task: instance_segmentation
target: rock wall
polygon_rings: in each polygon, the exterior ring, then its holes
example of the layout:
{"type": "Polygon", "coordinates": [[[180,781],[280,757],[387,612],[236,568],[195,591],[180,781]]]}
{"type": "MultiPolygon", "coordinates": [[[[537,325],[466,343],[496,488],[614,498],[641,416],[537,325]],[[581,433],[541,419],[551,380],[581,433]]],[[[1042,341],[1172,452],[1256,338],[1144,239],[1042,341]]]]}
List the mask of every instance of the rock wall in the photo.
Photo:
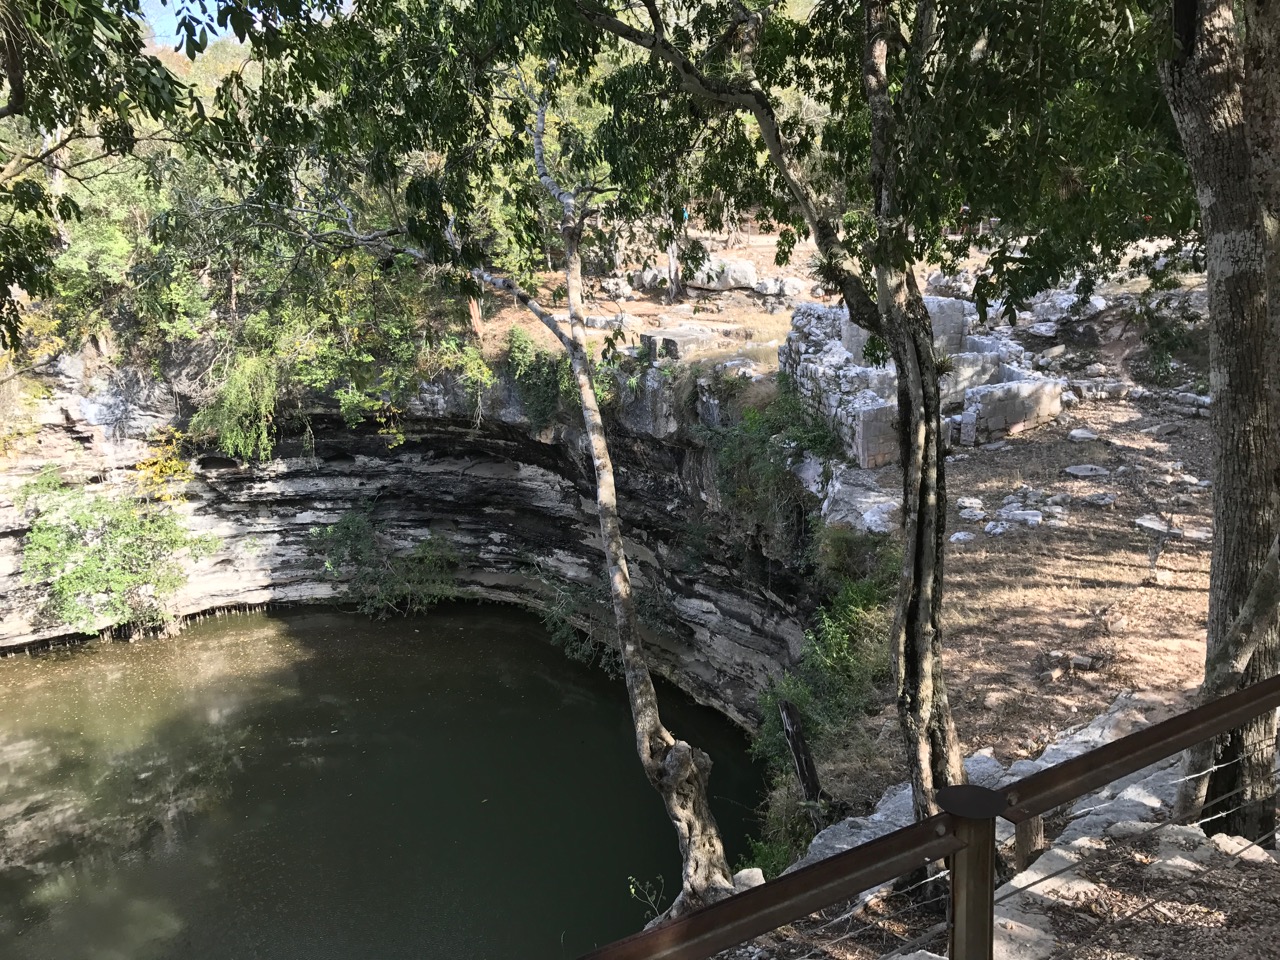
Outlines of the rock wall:
{"type": "MultiPolygon", "coordinates": [[[[280,443],[280,458],[254,466],[210,455],[195,461],[182,510],[192,531],[217,535],[221,544],[213,555],[189,566],[189,580],[170,605],[177,616],[242,605],[320,601],[336,596],[343,585],[324,576],[308,553],[309,532],[359,506],[370,506],[380,535],[405,551],[427,537],[443,539],[462,560],[455,586],[466,596],[543,610],[565,591],[600,618],[609,617],[601,570],[593,475],[580,432],[562,422],[535,435],[512,388],[501,383],[482,398],[483,418],[476,421],[474,401],[455,383],[425,384],[403,424],[405,442],[393,449],[375,433],[354,431],[320,410],[312,418],[313,450],[290,438],[280,443]]],[[[697,410],[679,411],[666,378],[654,376],[621,411],[611,438],[630,560],[655,668],[696,698],[748,726],[757,721],[757,694],[799,654],[807,588],[783,561],[729,539],[718,511],[712,456],[689,435],[697,410]]],[[[70,481],[99,481],[106,491],[129,489],[132,465],[147,453],[146,431],[179,416],[169,385],[104,367],[99,374],[77,357],[48,379],[49,394],[32,413],[36,428],[0,471],[0,649],[65,637],[68,629],[42,620],[40,587],[22,582],[21,542],[30,521],[13,503],[18,488],[46,464],[58,465],[70,481]]]]}
{"type": "MultiPolygon", "coordinates": [[[[779,350],[780,369],[791,377],[800,393],[828,418],[844,440],[851,459],[861,468],[877,468],[898,460],[896,373],[892,360],[882,367],[868,366],[863,355],[871,334],[851,322],[846,309],[802,303],[793,314],[792,330],[779,350]]],[[[960,443],[968,445],[1001,438],[1048,422],[1061,411],[1064,382],[1031,369],[1032,357],[1000,327],[987,334],[972,302],[928,295],[924,300],[933,322],[935,350],[950,360],[951,369],[940,379],[943,409],[961,411],[950,419],[952,427],[960,427],[960,443]]]]}

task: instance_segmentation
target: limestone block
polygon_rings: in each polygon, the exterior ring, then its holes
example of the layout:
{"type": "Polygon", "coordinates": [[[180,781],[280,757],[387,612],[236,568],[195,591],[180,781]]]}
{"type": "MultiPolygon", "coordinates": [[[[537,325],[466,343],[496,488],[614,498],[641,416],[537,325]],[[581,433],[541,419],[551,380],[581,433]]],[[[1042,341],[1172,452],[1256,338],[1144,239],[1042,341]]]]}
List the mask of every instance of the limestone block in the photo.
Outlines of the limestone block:
{"type": "Polygon", "coordinates": [[[758,280],[754,264],[746,260],[710,258],[694,275],[688,282],[689,287],[719,291],[734,289],[753,289],[758,280]]]}
{"type": "Polygon", "coordinates": [[[932,320],[935,348],[947,353],[957,353],[965,350],[965,341],[971,326],[970,313],[975,309],[968,301],[943,297],[924,297],[924,302],[932,320]]]}

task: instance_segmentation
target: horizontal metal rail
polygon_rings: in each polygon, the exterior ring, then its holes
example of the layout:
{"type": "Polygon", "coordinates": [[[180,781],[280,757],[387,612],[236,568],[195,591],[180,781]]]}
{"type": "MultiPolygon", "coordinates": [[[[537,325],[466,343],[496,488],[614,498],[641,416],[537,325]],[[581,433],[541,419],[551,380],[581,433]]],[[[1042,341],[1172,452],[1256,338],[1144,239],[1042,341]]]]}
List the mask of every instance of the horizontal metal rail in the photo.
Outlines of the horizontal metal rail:
{"type": "Polygon", "coordinates": [[[1000,815],[1015,824],[1085,796],[1112,782],[1174,755],[1199,742],[1218,736],[1238,727],[1264,712],[1280,707],[1280,680],[1280,676],[1260,682],[1031,775],[1005,788],[1010,808],[1000,815]]]}
{"type": "MultiPolygon", "coordinates": [[[[719,952],[965,849],[965,843],[955,835],[955,817],[943,813],[773,880],[662,925],[603,946],[583,956],[579,960],[704,960],[719,952]]],[[[1008,807],[999,815],[1014,823],[1022,823],[1178,753],[1199,742],[1224,734],[1268,710],[1280,709],[1280,677],[1274,677],[1181,714],[1032,775],[1002,789],[1008,807]]]]}
{"type": "Polygon", "coordinates": [[[670,922],[604,946],[582,956],[583,960],[701,960],[835,903],[923,867],[963,849],[964,844],[955,834],[953,818],[944,812],[852,849],[845,851],[704,908],[690,912],[670,922]]]}

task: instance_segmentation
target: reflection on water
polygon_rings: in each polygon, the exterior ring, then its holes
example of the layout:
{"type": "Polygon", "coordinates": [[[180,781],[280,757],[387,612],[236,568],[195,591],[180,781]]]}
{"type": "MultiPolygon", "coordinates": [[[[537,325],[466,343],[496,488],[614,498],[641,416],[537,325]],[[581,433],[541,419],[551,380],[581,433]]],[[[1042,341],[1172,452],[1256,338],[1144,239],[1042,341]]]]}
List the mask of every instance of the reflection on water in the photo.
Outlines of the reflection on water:
{"type": "MultiPolygon", "coordinates": [[[[674,835],[636,760],[623,686],[562,659],[534,619],[504,608],[450,607],[425,618],[382,623],[337,613],[234,617],[193,627],[176,640],[94,645],[72,651],[0,661],[0,957],[15,960],[181,960],[565,958],[639,927],[645,914],[628,895],[628,877],[665,879],[669,891],[678,887],[679,864],[674,835]]],[[[760,782],[744,757],[745,742],[725,720],[664,690],[664,712],[673,729],[706,747],[717,762],[711,785],[732,861],[741,853],[760,782]]]]}

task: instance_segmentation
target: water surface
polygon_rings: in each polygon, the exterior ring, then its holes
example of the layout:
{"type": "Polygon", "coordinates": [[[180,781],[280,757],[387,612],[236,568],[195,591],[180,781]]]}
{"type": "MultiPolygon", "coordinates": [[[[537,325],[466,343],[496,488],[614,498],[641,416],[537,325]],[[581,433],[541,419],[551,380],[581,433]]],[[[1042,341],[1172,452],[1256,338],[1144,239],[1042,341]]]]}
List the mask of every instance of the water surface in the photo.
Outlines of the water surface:
{"type": "MultiPolygon", "coordinates": [[[[638,928],[646,912],[629,894],[629,877],[678,889],[679,861],[674,834],[636,759],[623,684],[571,662],[550,646],[538,620],[507,608],[460,606],[386,624],[332,612],[238,616],[196,625],[174,640],[95,644],[69,651],[0,661],[0,956],[8,960],[366,960],[570,957],[638,928]]],[[[672,727],[714,756],[713,801],[734,862],[742,853],[761,785],[737,730],[722,718],[663,687],[664,717],[672,727]]]]}

